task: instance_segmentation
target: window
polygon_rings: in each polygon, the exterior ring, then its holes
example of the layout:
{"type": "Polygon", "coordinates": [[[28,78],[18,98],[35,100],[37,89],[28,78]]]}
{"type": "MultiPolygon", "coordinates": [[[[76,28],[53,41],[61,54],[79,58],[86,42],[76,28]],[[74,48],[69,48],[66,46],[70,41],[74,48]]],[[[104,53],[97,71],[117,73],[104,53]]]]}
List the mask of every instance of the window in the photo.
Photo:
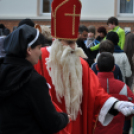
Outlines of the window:
{"type": "Polygon", "coordinates": [[[40,2],[41,6],[41,14],[50,14],[51,12],[51,4],[53,0],[41,0],[41,4],[40,2]]]}
{"type": "Polygon", "coordinates": [[[119,11],[118,10],[119,14],[119,15],[123,15],[127,16],[134,15],[134,0],[119,0],[118,6],[119,8],[118,7],[119,11]]]}

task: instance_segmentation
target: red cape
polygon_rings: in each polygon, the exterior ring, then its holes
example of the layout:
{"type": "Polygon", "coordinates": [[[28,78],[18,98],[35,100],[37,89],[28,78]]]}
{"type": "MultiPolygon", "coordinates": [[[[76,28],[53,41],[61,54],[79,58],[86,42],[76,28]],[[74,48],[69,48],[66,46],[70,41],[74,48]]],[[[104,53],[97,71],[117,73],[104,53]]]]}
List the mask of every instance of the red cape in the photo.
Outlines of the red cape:
{"type": "MultiPolygon", "coordinates": [[[[75,134],[93,134],[94,132],[94,128],[96,120],[96,114],[99,114],[99,112],[101,108],[107,99],[111,96],[106,93],[101,87],[99,81],[97,77],[94,73],[89,67],[89,66],[86,61],[84,61],[81,57],[81,62],[83,70],[83,76],[82,80],[83,88],[83,97],[81,107],[82,111],[82,115],[79,113],[78,113],[76,121],[71,121],[71,129],[68,130],[68,133],[75,134]]],[[[36,69],[38,73],[45,77],[47,82],[51,85],[50,94],[51,92],[52,101],[56,103],[59,108],[64,112],[66,112],[64,100],[64,98],[62,98],[62,103],[59,103],[57,100],[54,85],[53,87],[51,79],[46,68],[46,61],[45,59],[49,57],[49,53],[45,46],[43,49],[42,47],[42,59],[35,65],[35,69],[36,69]]],[[[63,134],[65,134],[63,131],[62,129],[63,134]]]]}

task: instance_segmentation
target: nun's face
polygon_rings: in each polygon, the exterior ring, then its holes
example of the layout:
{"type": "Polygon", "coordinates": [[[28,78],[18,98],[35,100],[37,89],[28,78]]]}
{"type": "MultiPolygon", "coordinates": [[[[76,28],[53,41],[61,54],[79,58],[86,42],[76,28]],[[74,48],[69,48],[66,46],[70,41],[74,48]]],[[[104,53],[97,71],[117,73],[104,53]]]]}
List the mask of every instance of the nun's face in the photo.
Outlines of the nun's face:
{"type": "Polygon", "coordinates": [[[36,46],[36,47],[32,49],[31,47],[27,49],[27,55],[26,59],[34,65],[35,64],[37,64],[40,57],[42,53],[41,50],[42,45],[40,45],[36,46]]]}

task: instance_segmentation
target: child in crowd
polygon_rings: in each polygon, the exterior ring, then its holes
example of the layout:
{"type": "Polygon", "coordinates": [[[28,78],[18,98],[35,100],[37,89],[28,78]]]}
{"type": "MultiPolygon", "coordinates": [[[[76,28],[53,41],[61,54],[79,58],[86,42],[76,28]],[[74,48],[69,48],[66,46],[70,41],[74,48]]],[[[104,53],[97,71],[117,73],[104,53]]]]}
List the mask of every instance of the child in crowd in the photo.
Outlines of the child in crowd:
{"type": "MultiPolygon", "coordinates": [[[[120,100],[124,100],[134,102],[134,96],[132,92],[126,84],[114,78],[112,71],[114,68],[115,63],[114,62],[114,58],[112,54],[108,52],[102,52],[99,57],[98,60],[98,64],[97,64],[99,71],[97,75],[101,84],[101,85],[105,90],[107,93],[119,99],[120,100]]],[[[121,113],[114,117],[114,118],[112,122],[107,126],[103,126],[99,123],[101,122],[97,122],[95,132],[95,134],[122,134],[125,118],[121,113]]]]}
{"type": "Polygon", "coordinates": [[[98,35],[96,39],[96,40],[101,41],[106,37],[107,33],[107,31],[105,27],[101,26],[97,29],[98,35]]]}
{"type": "MultiPolygon", "coordinates": [[[[111,41],[107,40],[105,40],[100,43],[100,48],[99,49],[100,53],[105,52],[110,52],[112,55],[114,51],[114,45],[111,41]]],[[[114,73],[114,78],[117,79],[121,80],[122,82],[122,76],[119,66],[115,64],[114,67],[115,68],[111,71],[114,73]]],[[[94,63],[91,67],[91,69],[96,73],[94,74],[98,74],[99,70],[97,66],[97,63],[94,63]]]]}
{"type": "MultiPolygon", "coordinates": [[[[126,53],[122,50],[121,49],[118,45],[119,39],[119,37],[117,33],[112,31],[110,32],[108,32],[106,39],[107,39],[113,42],[114,46],[114,50],[113,55],[115,59],[115,64],[117,64],[120,68],[122,75],[123,82],[126,82],[126,77],[130,77],[132,74],[131,67],[128,59],[126,53]]],[[[96,63],[99,55],[99,54],[96,56],[96,63]]]]}
{"type": "Polygon", "coordinates": [[[91,62],[92,60],[91,65],[93,64],[95,59],[98,52],[98,50],[91,51],[90,48],[90,47],[95,46],[99,43],[101,42],[97,40],[96,41],[95,36],[96,30],[94,26],[93,27],[92,25],[88,27],[88,37],[86,41],[85,39],[85,44],[87,48],[88,50],[89,48],[89,54],[88,58],[90,59],[91,62]]]}
{"type": "Polygon", "coordinates": [[[119,24],[118,19],[114,17],[110,17],[107,22],[107,24],[110,29],[110,31],[116,32],[118,34],[119,38],[118,46],[123,50],[124,49],[125,39],[125,31],[121,28],[120,28],[119,24]]]}
{"type": "MultiPolygon", "coordinates": [[[[112,32],[116,32],[119,37],[118,45],[121,49],[122,50],[123,50],[125,42],[125,31],[121,28],[119,27],[119,23],[117,18],[113,17],[110,17],[107,22],[107,24],[110,30],[109,32],[114,31],[112,32]]],[[[89,49],[92,51],[97,50],[99,49],[99,45],[101,45],[99,44],[95,46],[93,46],[89,49]]],[[[106,39],[105,37],[104,39],[106,39]]]]}
{"type": "Polygon", "coordinates": [[[88,37],[85,44],[86,44],[87,48],[89,48],[98,44],[99,43],[101,43],[99,41],[95,39],[96,30],[94,25],[93,27],[92,25],[88,27],[88,37]]]}

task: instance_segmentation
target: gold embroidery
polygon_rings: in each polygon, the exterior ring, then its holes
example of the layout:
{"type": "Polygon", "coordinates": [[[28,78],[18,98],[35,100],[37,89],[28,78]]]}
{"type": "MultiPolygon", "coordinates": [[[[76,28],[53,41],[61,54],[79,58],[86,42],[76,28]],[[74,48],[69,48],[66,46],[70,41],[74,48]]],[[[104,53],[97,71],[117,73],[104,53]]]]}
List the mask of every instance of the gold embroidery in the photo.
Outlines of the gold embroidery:
{"type": "Polygon", "coordinates": [[[98,116],[97,116],[95,124],[93,131],[93,134],[94,134],[96,126],[97,126],[98,118],[98,116]]]}
{"type": "Polygon", "coordinates": [[[54,35],[56,38],[56,14],[58,9],[63,5],[69,1],[70,0],[66,0],[64,1],[56,7],[54,14],[54,35]]]}
{"type": "Polygon", "coordinates": [[[69,16],[73,17],[72,32],[72,35],[75,35],[75,17],[80,17],[80,14],[75,14],[76,5],[74,5],[73,10],[73,14],[66,13],[65,16],[69,16]]]}
{"type": "Polygon", "coordinates": [[[52,36],[53,38],[60,39],[68,40],[72,40],[76,41],[78,39],[76,38],[63,38],[52,36]]]}
{"type": "MultiPolygon", "coordinates": [[[[56,14],[58,9],[70,0],[65,0],[57,6],[54,12],[52,12],[52,15],[54,19],[54,37],[57,38],[59,37],[56,37],[56,14]]],[[[82,6],[81,0],[77,0],[80,2],[81,6],[82,6]]],[[[58,38],[61,39],[65,39],[63,38],[58,38]]],[[[75,39],[70,39],[73,40],[77,40],[75,39]]],[[[68,38],[67,40],[69,40],[68,38]]],[[[52,10],[52,7],[51,8],[52,10]]],[[[74,19],[75,19],[75,18],[74,17],[74,19]]]]}

